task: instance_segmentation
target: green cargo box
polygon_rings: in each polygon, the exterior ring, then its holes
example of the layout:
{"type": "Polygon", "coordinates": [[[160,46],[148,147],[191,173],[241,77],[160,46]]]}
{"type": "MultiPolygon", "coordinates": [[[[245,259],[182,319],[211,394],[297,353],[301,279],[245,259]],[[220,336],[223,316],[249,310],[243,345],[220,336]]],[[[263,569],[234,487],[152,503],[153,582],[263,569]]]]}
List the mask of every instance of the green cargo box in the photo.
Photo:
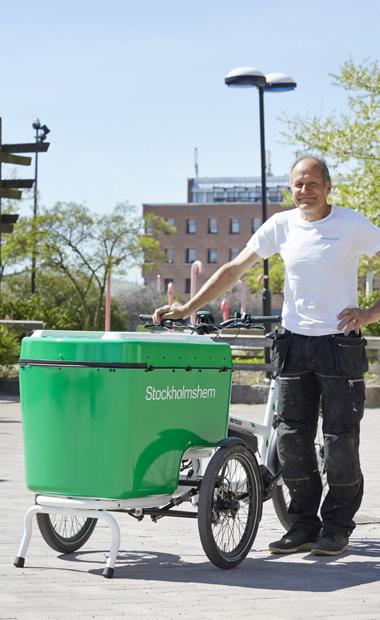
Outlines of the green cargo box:
{"type": "Polygon", "coordinates": [[[126,499],[173,493],[177,487],[182,454],[189,448],[215,446],[227,434],[232,365],[229,345],[213,342],[210,337],[182,334],[169,334],[39,331],[22,341],[20,363],[20,389],[24,438],[26,483],[31,491],[58,495],[118,499],[126,499]]]}

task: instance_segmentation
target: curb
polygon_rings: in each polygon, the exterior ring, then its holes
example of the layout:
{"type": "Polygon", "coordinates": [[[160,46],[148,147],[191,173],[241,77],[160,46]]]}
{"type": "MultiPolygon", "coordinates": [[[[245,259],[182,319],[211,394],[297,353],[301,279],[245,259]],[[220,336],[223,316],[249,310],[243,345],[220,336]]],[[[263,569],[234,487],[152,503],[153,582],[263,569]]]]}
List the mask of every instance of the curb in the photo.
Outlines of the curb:
{"type": "Polygon", "coordinates": [[[267,402],[269,391],[269,386],[257,384],[252,386],[250,385],[233,384],[231,392],[231,404],[263,404],[267,402]]]}
{"type": "Polygon", "coordinates": [[[19,381],[18,377],[14,377],[10,378],[0,378],[0,393],[3,393],[8,395],[19,396],[19,381]]]}
{"type": "MultiPolygon", "coordinates": [[[[247,385],[233,384],[231,394],[231,404],[265,404],[268,398],[269,386],[265,385],[247,385]]],[[[373,408],[380,407],[380,386],[376,385],[370,385],[366,387],[366,408],[373,408]]]]}
{"type": "MultiPolygon", "coordinates": [[[[251,386],[252,385],[247,385],[233,384],[231,392],[231,404],[265,404],[268,398],[269,386],[259,384],[251,386]]],[[[18,377],[0,379],[0,393],[16,396],[19,396],[19,382],[18,377]]],[[[380,385],[370,385],[366,387],[366,408],[373,408],[380,407],[380,385]]]]}

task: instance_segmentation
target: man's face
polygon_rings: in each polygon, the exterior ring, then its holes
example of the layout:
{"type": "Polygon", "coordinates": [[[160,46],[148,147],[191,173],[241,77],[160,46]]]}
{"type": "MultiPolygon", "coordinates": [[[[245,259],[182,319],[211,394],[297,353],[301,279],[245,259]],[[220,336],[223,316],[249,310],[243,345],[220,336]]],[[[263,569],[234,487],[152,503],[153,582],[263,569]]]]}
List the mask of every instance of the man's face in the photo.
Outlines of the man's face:
{"type": "Polygon", "coordinates": [[[320,219],[326,216],[329,212],[330,208],[326,201],[327,197],[331,190],[331,183],[324,181],[320,165],[314,159],[303,159],[294,168],[292,172],[291,183],[292,195],[294,203],[301,211],[303,219],[320,219]]]}

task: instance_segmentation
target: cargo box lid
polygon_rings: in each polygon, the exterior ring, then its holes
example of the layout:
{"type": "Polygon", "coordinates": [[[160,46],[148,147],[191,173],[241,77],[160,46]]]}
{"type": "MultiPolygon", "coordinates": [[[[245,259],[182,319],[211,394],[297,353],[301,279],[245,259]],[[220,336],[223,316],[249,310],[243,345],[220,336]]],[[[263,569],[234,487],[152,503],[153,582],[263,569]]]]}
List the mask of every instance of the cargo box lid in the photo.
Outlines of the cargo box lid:
{"type": "Polygon", "coordinates": [[[232,369],[231,351],[229,345],[217,342],[209,336],[201,336],[188,333],[169,332],[157,333],[131,332],[103,332],[51,330],[38,330],[30,337],[23,338],[19,364],[74,366],[91,366],[135,368],[209,368],[232,369]]]}

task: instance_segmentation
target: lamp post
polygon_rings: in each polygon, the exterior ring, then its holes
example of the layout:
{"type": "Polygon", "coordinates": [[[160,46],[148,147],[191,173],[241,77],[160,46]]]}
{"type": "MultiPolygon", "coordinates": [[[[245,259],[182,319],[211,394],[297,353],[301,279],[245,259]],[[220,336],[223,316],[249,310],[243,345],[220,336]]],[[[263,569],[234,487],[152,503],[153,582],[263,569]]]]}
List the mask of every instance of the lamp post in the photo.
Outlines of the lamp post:
{"type": "MultiPolygon", "coordinates": [[[[34,294],[36,289],[35,281],[36,279],[36,256],[37,252],[36,231],[36,223],[38,208],[38,151],[36,148],[35,157],[35,172],[34,191],[33,214],[33,242],[32,255],[31,278],[31,293],[34,294]]],[[[43,142],[50,130],[46,125],[41,125],[40,121],[38,117],[32,126],[35,131],[35,139],[36,145],[43,142]]]]}
{"type": "MultiPolygon", "coordinates": [[[[225,78],[225,84],[230,87],[257,88],[259,95],[260,140],[261,162],[261,187],[262,209],[262,222],[264,223],[267,219],[266,173],[265,148],[264,104],[264,91],[277,92],[294,90],[297,84],[291,77],[281,73],[272,73],[265,75],[257,69],[250,67],[240,67],[230,71],[225,78]]],[[[263,263],[264,281],[264,285],[262,297],[262,303],[263,315],[268,316],[271,314],[271,299],[269,283],[269,275],[268,260],[264,259],[263,263]]]]}

